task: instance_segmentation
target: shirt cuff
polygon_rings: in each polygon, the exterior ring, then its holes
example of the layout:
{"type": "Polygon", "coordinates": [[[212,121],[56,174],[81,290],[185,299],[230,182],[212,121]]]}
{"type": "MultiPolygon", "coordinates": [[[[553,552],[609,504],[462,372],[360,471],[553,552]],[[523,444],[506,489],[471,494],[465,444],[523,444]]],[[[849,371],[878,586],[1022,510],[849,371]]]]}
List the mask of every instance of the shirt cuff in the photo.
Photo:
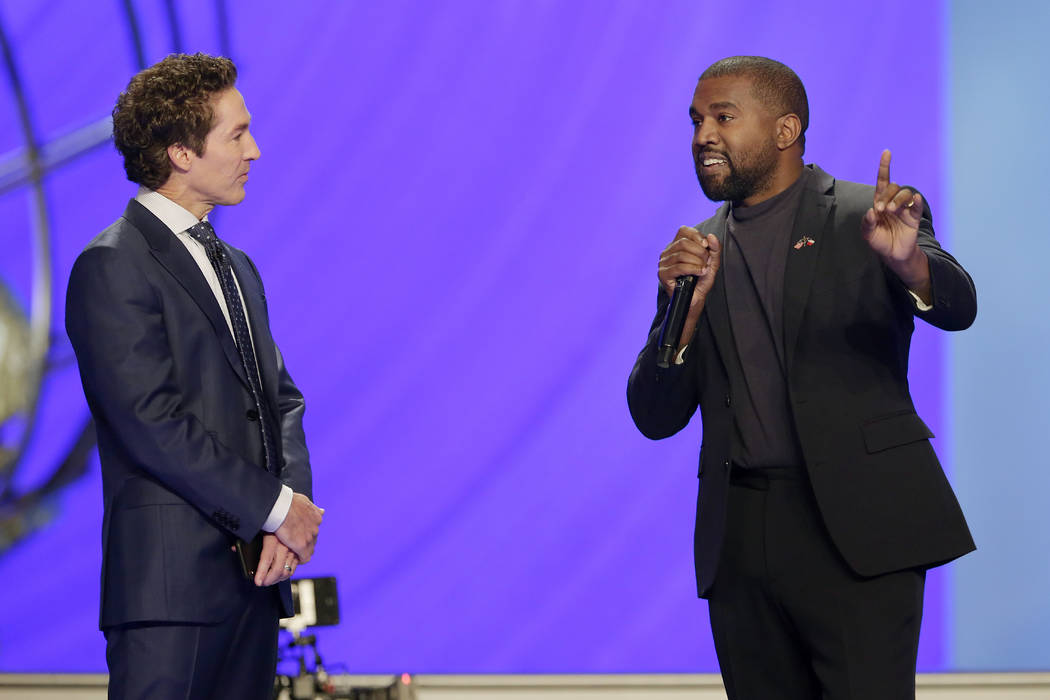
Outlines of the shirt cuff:
{"type": "Polygon", "coordinates": [[[684,364],[684,355],[689,346],[690,345],[685,345],[678,351],[675,357],[674,362],[675,365],[680,365],[684,364]]]}
{"type": "Polygon", "coordinates": [[[921,312],[925,312],[933,309],[933,305],[927,304],[916,294],[909,289],[908,292],[914,300],[917,310],[921,312]]]}
{"type": "Polygon", "coordinates": [[[281,491],[268,516],[261,529],[266,532],[273,533],[282,525],[290,508],[294,493],[290,486],[282,484],[281,491]]]}

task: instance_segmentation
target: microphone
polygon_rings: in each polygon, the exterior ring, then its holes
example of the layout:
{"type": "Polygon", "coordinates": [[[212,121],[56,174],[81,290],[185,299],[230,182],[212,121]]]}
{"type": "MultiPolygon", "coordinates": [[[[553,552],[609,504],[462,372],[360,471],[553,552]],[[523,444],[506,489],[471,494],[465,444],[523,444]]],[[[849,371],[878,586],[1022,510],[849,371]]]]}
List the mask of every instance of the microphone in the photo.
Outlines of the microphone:
{"type": "Polygon", "coordinates": [[[660,334],[657,355],[657,365],[661,368],[669,368],[681,342],[681,337],[695,287],[698,279],[696,275],[685,275],[677,278],[674,292],[671,297],[660,334]]]}

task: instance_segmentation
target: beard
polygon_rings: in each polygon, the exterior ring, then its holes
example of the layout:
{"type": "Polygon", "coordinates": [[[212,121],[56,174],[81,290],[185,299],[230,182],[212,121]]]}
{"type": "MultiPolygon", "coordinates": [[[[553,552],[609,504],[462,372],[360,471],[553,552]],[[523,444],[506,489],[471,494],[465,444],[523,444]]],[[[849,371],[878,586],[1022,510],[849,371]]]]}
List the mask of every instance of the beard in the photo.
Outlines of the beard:
{"type": "Polygon", "coordinates": [[[772,141],[754,149],[741,153],[737,163],[727,154],[710,151],[694,154],[694,164],[699,184],[706,197],[715,202],[726,201],[739,202],[766,188],[771,182],[775,173],[778,156],[778,150],[772,141]],[[721,177],[705,173],[702,163],[703,159],[715,155],[726,160],[727,174],[721,177]]]}

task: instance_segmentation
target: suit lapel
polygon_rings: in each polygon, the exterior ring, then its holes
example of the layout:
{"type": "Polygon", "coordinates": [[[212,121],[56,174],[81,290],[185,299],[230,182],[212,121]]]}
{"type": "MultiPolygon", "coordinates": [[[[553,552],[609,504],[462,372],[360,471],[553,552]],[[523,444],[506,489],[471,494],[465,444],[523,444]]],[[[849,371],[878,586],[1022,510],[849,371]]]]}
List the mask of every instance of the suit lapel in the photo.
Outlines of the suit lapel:
{"type": "MultiPolygon", "coordinates": [[[[730,324],[724,276],[721,272],[716,276],[712,287],[705,302],[704,310],[707,315],[719,352],[723,358],[735,356],[736,350],[733,342],[730,324]]],[[[717,238],[724,253],[726,248],[727,224],[729,204],[722,206],[701,230],[702,235],[714,234],[717,238]]]]}
{"type": "Polygon", "coordinates": [[[834,197],[831,193],[834,179],[818,168],[814,168],[811,180],[804,191],[789,243],[784,279],[783,324],[786,366],[790,369],[794,355],[794,350],[812,283],[818,263],[829,243],[830,231],[826,230],[830,213],[834,203],[834,197]]]}
{"type": "Polygon", "coordinates": [[[242,383],[248,388],[247,379],[240,356],[224,316],[212,291],[192,257],[167,226],[136,200],[131,200],[125,212],[125,217],[145,238],[155,259],[165,268],[186,291],[208,319],[218,337],[228,362],[242,383]]]}

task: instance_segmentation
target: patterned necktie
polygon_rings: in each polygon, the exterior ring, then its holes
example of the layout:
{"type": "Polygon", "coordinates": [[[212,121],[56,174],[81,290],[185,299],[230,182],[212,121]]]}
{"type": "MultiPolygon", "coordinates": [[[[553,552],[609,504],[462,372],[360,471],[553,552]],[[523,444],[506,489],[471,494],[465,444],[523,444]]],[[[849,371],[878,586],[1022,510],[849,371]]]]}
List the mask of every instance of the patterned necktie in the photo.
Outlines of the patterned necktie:
{"type": "Polygon", "coordinates": [[[264,450],[265,466],[268,471],[276,472],[274,433],[268,412],[263,406],[263,392],[255,354],[242,302],[226,252],[209,222],[203,221],[188,229],[188,234],[202,244],[219,280],[229,313],[234,338],[245,371],[258,416],[264,450]]]}

